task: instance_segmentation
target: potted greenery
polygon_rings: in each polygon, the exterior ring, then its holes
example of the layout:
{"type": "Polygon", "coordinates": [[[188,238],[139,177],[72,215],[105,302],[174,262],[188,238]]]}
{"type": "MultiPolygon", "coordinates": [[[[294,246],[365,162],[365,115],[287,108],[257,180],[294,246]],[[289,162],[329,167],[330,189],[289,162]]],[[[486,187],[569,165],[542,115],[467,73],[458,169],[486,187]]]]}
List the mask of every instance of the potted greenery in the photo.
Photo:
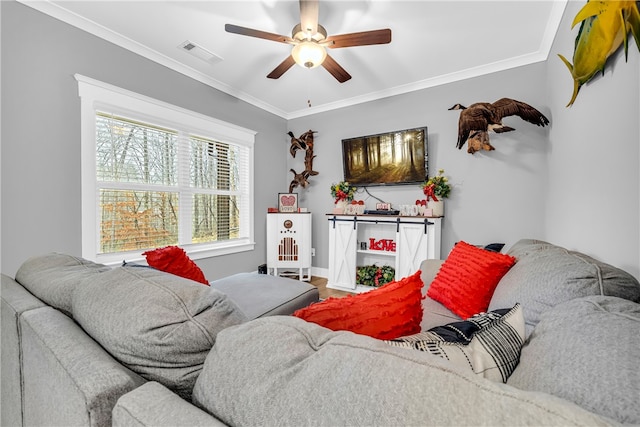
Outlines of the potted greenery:
{"type": "Polygon", "coordinates": [[[436,217],[443,216],[444,210],[444,199],[449,197],[451,187],[448,182],[448,178],[444,174],[444,169],[439,169],[437,175],[429,179],[420,185],[426,197],[427,205],[427,209],[432,209],[432,216],[436,217]]]}
{"type": "Polygon", "coordinates": [[[384,266],[370,265],[357,267],[356,272],[356,284],[361,285],[375,287],[380,287],[387,283],[392,282],[395,278],[395,270],[393,267],[385,265],[384,266]]]}
{"type": "Polygon", "coordinates": [[[341,181],[336,184],[332,184],[331,189],[331,194],[334,199],[335,206],[334,213],[338,213],[342,214],[347,204],[353,200],[357,188],[351,185],[345,181],[341,181]]]}

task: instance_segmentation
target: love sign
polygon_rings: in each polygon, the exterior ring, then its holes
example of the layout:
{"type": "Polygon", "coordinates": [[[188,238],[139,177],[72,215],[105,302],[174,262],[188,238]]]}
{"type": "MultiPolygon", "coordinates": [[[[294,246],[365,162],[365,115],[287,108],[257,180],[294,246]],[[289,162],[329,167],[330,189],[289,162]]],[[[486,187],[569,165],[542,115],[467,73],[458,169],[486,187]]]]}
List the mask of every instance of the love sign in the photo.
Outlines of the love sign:
{"type": "Polygon", "coordinates": [[[369,238],[369,250],[375,250],[395,252],[396,250],[396,243],[391,239],[383,239],[377,240],[374,238],[369,238]]]}

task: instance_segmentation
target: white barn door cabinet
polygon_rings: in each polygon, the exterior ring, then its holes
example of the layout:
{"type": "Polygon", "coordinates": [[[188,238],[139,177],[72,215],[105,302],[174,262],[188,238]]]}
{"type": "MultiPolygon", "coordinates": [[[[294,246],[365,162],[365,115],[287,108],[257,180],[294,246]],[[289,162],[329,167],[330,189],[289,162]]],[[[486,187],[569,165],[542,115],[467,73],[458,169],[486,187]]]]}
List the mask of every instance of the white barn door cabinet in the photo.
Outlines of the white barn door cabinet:
{"type": "Polygon", "coordinates": [[[329,246],[328,288],[354,292],[365,292],[375,288],[356,284],[356,270],[358,266],[374,265],[395,267],[395,280],[399,280],[416,272],[424,259],[440,259],[441,223],[442,217],[414,217],[362,215],[351,216],[328,214],[329,246]]]}

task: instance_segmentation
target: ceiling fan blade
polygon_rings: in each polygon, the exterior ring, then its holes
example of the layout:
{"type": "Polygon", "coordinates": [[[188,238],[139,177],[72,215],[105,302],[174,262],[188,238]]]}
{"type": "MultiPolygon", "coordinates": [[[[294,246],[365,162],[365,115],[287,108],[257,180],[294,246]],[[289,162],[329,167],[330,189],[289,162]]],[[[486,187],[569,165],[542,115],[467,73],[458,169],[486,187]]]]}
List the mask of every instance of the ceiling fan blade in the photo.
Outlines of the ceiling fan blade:
{"type": "Polygon", "coordinates": [[[356,46],[383,44],[387,44],[391,42],[391,29],[380,29],[382,30],[377,30],[329,36],[327,39],[328,42],[327,47],[332,48],[342,48],[356,46]]]}
{"type": "Polygon", "coordinates": [[[291,55],[288,56],[285,60],[274,69],[271,73],[267,75],[267,77],[273,79],[277,79],[280,77],[295,64],[295,61],[291,55]]]}
{"type": "Polygon", "coordinates": [[[312,36],[317,33],[319,10],[319,0],[299,0],[300,10],[301,29],[312,36]]]}
{"type": "Polygon", "coordinates": [[[350,79],[351,79],[351,75],[342,67],[328,54],[322,64],[323,67],[331,74],[341,83],[343,83],[350,79]]]}
{"type": "Polygon", "coordinates": [[[291,44],[294,42],[292,38],[285,36],[267,32],[259,30],[252,29],[231,24],[225,24],[225,31],[232,33],[274,41],[278,42],[291,44]]]}

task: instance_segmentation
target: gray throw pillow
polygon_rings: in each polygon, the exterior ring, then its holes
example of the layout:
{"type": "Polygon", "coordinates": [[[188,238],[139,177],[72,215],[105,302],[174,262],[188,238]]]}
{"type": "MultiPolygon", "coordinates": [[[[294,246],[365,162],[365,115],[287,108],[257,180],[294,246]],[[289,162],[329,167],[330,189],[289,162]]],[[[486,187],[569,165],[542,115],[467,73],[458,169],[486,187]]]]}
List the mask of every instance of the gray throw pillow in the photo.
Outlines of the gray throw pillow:
{"type": "Polygon", "coordinates": [[[640,301],[640,285],[634,277],[622,270],[578,252],[573,251],[541,241],[531,240],[524,240],[517,243],[509,250],[508,254],[517,257],[517,262],[502,278],[494,292],[489,307],[489,311],[510,306],[521,302],[524,312],[527,337],[538,322],[542,313],[560,303],[581,297],[592,295],[604,295],[615,296],[633,301],[640,301]]]}
{"type": "Polygon", "coordinates": [[[51,253],[44,255],[32,257],[23,263],[16,273],[15,277],[16,281],[45,303],[60,310],[69,316],[72,316],[72,297],[73,291],[83,280],[94,277],[100,273],[111,271],[110,267],[78,257],[59,253],[51,253]]]}
{"type": "Polygon", "coordinates": [[[522,349],[520,363],[508,380],[508,384],[521,389],[544,392],[569,400],[586,409],[626,424],[640,425],[640,407],[637,402],[640,397],[640,370],[638,366],[640,359],[640,304],[614,297],[590,296],[560,304],[545,313],[522,349]]]}
{"type": "Polygon", "coordinates": [[[189,400],[196,379],[219,331],[246,321],[246,317],[225,294],[202,284],[150,268],[135,266],[123,266],[97,276],[77,287],[73,295],[73,312],[78,323],[113,356],[129,368],[147,379],[159,382],[189,400]]]}

